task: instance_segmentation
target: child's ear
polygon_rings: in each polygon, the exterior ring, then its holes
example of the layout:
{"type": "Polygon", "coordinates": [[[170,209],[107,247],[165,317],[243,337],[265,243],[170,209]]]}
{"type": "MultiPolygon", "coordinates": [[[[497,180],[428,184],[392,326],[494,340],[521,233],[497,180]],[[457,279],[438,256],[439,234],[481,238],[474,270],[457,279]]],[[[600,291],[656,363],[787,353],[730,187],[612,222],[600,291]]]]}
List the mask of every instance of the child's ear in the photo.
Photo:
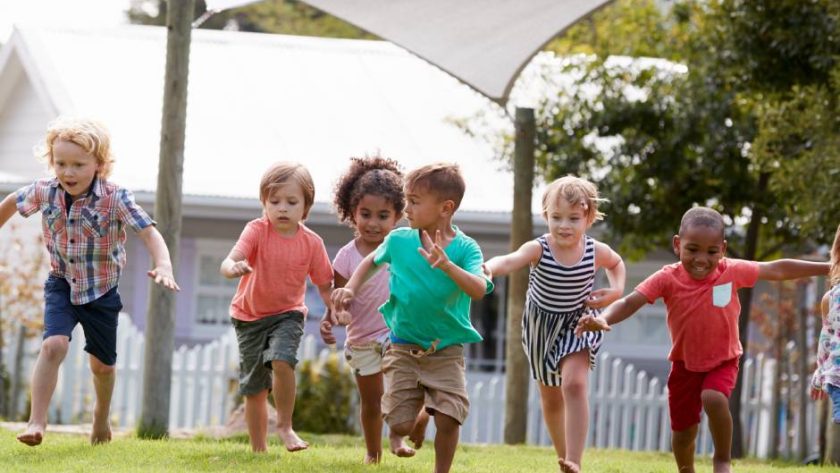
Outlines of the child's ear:
{"type": "Polygon", "coordinates": [[[450,216],[454,214],[455,206],[455,205],[454,201],[450,200],[445,200],[443,203],[443,212],[450,216]]]}
{"type": "Polygon", "coordinates": [[[676,256],[679,257],[680,251],[680,239],[679,235],[674,235],[672,239],[672,242],[673,250],[676,256]]]}

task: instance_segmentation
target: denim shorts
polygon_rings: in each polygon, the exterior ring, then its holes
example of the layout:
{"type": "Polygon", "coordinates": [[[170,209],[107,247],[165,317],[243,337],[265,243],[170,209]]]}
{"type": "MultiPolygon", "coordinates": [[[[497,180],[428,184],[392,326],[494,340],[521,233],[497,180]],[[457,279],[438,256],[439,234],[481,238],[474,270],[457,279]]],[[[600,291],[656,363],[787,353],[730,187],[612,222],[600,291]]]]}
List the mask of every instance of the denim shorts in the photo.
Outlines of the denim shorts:
{"type": "Polygon", "coordinates": [[[282,361],[288,363],[293,369],[297,363],[297,353],[304,329],[304,314],[298,311],[291,311],[285,313],[269,316],[254,321],[231,320],[236,333],[239,350],[240,360],[239,393],[244,396],[254,395],[264,390],[270,390],[272,386],[272,361],[282,361]]]}
{"type": "Polygon", "coordinates": [[[831,384],[827,384],[826,387],[827,392],[832,404],[833,422],[840,425],[840,387],[831,384]]]}
{"type": "Polygon", "coordinates": [[[86,340],[84,350],[101,361],[104,365],[113,366],[116,362],[116,344],[118,319],[119,313],[123,306],[116,286],[94,301],[80,305],[72,305],[71,300],[71,291],[69,283],[63,278],[50,275],[44,285],[45,308],[44,327],[44,339],[57,335],[64,335],[71,339],[73,330],[77,324],[81,324],[86,340]]]}

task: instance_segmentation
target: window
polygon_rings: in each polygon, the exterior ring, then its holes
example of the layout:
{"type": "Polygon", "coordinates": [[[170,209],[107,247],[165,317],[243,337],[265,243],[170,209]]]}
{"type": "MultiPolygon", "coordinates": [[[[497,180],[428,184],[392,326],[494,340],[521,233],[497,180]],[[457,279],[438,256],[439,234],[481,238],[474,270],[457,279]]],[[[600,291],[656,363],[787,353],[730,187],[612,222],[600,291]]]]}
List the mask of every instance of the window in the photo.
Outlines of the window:
{"type": "Polygon", "coordinates": [[[228,279],[222,276],[219,272],[220,265],[232,246],[233,242],[217,240],[198,240],[196,247],[196,298],[194,320],[197,331],[209,334],[217,331],[221,333],[230,323],[229,310],[230,303],[240,279],[228,279]]]}

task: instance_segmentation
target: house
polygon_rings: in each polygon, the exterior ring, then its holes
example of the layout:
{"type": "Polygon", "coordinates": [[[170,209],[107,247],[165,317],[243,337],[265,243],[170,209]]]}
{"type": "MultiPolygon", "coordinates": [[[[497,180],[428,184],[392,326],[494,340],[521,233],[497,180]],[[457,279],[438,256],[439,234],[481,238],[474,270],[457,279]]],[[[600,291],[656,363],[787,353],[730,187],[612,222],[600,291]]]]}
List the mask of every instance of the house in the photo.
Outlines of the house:
{"type": "MultiPolygon", "coordinates": [[[[330,205],[332,187],[351,156],[377,153],[396,158],[408,169],[433,161],[459,162],[469,185],[455,224],[478,240],[487,258],[508,251],[513,177],[488,146],[467,136],[450,122],[491,106],[486,99],[441,71],[391,43],[217,31],[195,30],[192,39],[183,188],[183,226],[176,266],[182,291],[177,298],[176,344],[194,344],[212,340],[228,329],[228,305],[236,283],[218,276],[219,264],[232,246],[246,222],[259,216],[258,183],[263,170],[274,160],[296,160],[308,166],[316,183],[316,202],[307,224],[323,237],[331,256],[353,236],[348,228],[338,224],[330,205]]],[[[117,161],[112,179],[134,191],[138,203],[151,212],[156,184],[166,35],[165,28],[127,26],[107,29],[17,28],[0,53],[0,195],[10,192],[45,174],[44,165],[33,158],[32,147],[40,141],[47,122],[64,113],[100,117],[111,129],[117,161]]],[[[662,306],[653,306],[613,331],[605,348],[614,354],[662,368],[669,347],[662,306]]],[[[505,321],[505,281],[498,281],[496,293],[473,305],[473,320],[486,342],[471,347],[469,357],[474,368],[497,370],[503,366],[505,321]]],[[[144,275],[150,261],[140,242],[130,234],[127,245],[128,261],[120,287],[126,312],[141,329],[145,326],[149,279],[144,275]]],[[[629,289],[662,262],[646,262],[630,266],[629,289]]],[[[322,308],[314,290],[307,299],[312,313],[306,330],[314,333],[322,308]]],[[[544,231],[535,192],[535,232],[544,231]]],[[[26,221],[31,232],[40,228],[36,218],[26,221]]]]}

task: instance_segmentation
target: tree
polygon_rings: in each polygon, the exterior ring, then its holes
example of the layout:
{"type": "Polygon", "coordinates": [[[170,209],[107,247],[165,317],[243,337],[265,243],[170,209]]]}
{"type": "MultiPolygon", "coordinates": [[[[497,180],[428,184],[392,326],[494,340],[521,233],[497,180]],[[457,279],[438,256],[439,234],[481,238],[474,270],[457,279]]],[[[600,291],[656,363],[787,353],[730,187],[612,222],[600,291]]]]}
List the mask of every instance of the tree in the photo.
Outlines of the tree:
{"type": "MultiPolygon", "coordinates": [[[[626,255],[639,256],[654,248],[667,247],[683,212],[696,204],[717,208],[726,218],[730,255],[758,261],[777,256],[782,251],[804,251],[808,242],[828,243],[836,225],[840,154],[838,150],[840,71],[835,59],[840,55],[840,4],[827,0],[804,2],[789,0],[744,2],[732,0],[678,4],[666,15],[642,0],[629,0],[601,10],[590,22],[576,25],[551,46],[561,51],[584,51],[592,54],[566,59],[564,69],[574,83],[545,98],[537,109],[537,170],[547,181],[570,172],[593,179],[607,198],[608,232],[626,255]],[[621,60],[612,54],[656,54],[682,63],[685,67],[659,60],[621,60]],[[643,34],[650,31],[654,42],[643,34]]],[[[740,378],[730,404],[735,422],[733,454],[744,455],[740,419],[740,378]]],[[[742,309],[740,324],[742,345],[746,351],[752,290],[739,293],[742,309]]]]}
{"type": "MultiPolygon", "coordinates": [[[[376,37],[352,25],[319,10],[294,0],[266,0],[249,5],[216,13],[199,27],[207,29],[221,29],[225,28],[243,31],[325,37],[371,39],[376,37]]],[[[130,8],[126,13],[131,23],[164,26],[166,17],[166,0],[132,0],[130,8]]],[[[204,0],[196,0],[194,10],[194,18],[198,18],[207,10],[204,0]]]]}

